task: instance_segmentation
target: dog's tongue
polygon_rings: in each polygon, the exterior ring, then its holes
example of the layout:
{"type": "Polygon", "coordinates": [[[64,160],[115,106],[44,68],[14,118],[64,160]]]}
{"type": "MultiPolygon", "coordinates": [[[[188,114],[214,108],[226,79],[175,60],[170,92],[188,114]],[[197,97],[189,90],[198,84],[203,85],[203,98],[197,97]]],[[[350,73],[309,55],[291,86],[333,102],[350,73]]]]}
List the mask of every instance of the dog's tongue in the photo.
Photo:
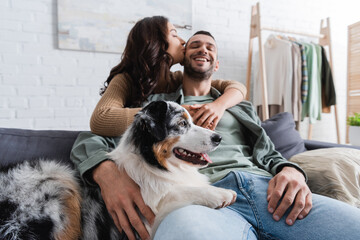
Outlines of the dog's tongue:
{"type": "Polygon", "coordinates": [[[212,163],[212,162],[209,157],[208,154],[204,153],[201,153],[201,155],[207,162],[212,163]]]}

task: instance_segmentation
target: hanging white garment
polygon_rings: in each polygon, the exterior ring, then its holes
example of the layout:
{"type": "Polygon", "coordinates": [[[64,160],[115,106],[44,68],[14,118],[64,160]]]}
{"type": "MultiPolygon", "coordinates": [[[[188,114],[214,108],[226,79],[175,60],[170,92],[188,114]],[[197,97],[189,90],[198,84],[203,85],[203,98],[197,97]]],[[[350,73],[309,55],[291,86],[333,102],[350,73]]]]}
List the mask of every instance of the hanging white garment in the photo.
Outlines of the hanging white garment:
{"type": "MultiPolygon", "coordinates": [[[[292,79],[293,75],[292,60],[291,49],[292,45],[289,41],[278,39],[274,35],[270,35],[264,45],[264,50],[266,66],[267,87],[268,97],[268,105],[283,105],[284,111],[292,113],[292,79]]],[[[255,69],[256,74],[254,83],[253,92],[253,102],[256,107],[262,104],[262,83],[259,75],[257,69],[255,69]]],[[[260,66],[258,62],[255,66],[259,68],[260,66]]]]}

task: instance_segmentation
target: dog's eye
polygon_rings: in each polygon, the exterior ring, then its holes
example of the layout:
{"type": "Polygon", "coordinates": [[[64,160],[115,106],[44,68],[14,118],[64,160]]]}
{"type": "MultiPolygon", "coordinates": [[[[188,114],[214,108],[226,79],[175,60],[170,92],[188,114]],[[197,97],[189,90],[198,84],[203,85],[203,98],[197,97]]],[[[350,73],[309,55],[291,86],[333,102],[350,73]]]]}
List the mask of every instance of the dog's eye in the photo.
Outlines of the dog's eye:
{"type": "Polygon", "coordinates": [[[184,120],[180,120],[178,123],[179,126],[183,127],[187,126],[187,122],[184,120]]]}

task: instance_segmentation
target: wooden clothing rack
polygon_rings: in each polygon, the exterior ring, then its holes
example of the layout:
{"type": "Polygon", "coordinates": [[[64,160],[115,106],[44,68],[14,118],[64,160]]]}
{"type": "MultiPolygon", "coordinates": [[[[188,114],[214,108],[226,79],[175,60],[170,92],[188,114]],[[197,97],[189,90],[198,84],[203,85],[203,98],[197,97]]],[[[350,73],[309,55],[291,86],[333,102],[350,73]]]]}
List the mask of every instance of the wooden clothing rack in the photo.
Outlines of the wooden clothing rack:
{"type": "MultiPolygon", "coordinates": [[[[250,96],[250,88],[252,60],[253,48],[253,42],[256,37],[258,38],[259,48],[259,65],[260,75],[262,86],[262,115],[265,120],[269,118],[268,101],[267,86],[266,71],[266,67],[263,44],[261,33],[263,30],[269,31],[292,34],[315,38],[319,38],[319,44],[323,46],[328,46],[329,57],[328,57],[330,66],[333,72],[332,52],[330,32],[330,21],[328,17],[325,22],[325,20],[321,20],[320,27],[320,34],[314,34],[310,33],[276,28],[263,26],[261,25],[260,16],[260,5],[258,2],[256,5],[252,6],[251,11],[250,38],[249,42],[248,61],[247,68],[246,85],[248,89],[246,99],[249,100],[250,96]],[[326,21],[326,26],[323,25],[326,21]]],[[[337,142],[340,143],[340,136],[337,109],[336,105],[334,105],[334,111],[335,117],[337,138],[337,142]]],[[[309,123],[308,135],[308,139],[312,139],[312,129],[313,127],[311,123],[309,123]]]]}

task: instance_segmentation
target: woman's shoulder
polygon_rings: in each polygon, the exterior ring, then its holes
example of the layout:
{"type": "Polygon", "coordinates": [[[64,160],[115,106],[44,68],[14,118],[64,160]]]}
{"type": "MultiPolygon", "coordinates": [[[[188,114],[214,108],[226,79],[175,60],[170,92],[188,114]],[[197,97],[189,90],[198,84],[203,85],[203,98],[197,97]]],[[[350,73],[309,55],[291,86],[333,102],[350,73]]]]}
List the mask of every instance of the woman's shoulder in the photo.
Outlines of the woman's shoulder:
{"type": "Polygon", "coordinates": [[[112,81],[131,81],[131,77],[126,73],[118,73],[120,74],[116,74],[112,79],[112,81]]]}
{"type": "Polygon", "coordinates": [[[130,76],[126,73],[118,73],[120,74],[116,74],[112,79],[109,85],[115,85],[119,86],[128,87],[128,88],[132,86],[132,80],[130,76]]]}
{"type": "Polygon", "coordinates": [[[130,97],[133,93],[134,89],[133,83],[131,79],[128,74],[124,73],[119,73],[121,74],[116,74],[111,80],[103,96],[110,96],[123,99],[124,104],[125,103],[129,101],[130,97]]]}

